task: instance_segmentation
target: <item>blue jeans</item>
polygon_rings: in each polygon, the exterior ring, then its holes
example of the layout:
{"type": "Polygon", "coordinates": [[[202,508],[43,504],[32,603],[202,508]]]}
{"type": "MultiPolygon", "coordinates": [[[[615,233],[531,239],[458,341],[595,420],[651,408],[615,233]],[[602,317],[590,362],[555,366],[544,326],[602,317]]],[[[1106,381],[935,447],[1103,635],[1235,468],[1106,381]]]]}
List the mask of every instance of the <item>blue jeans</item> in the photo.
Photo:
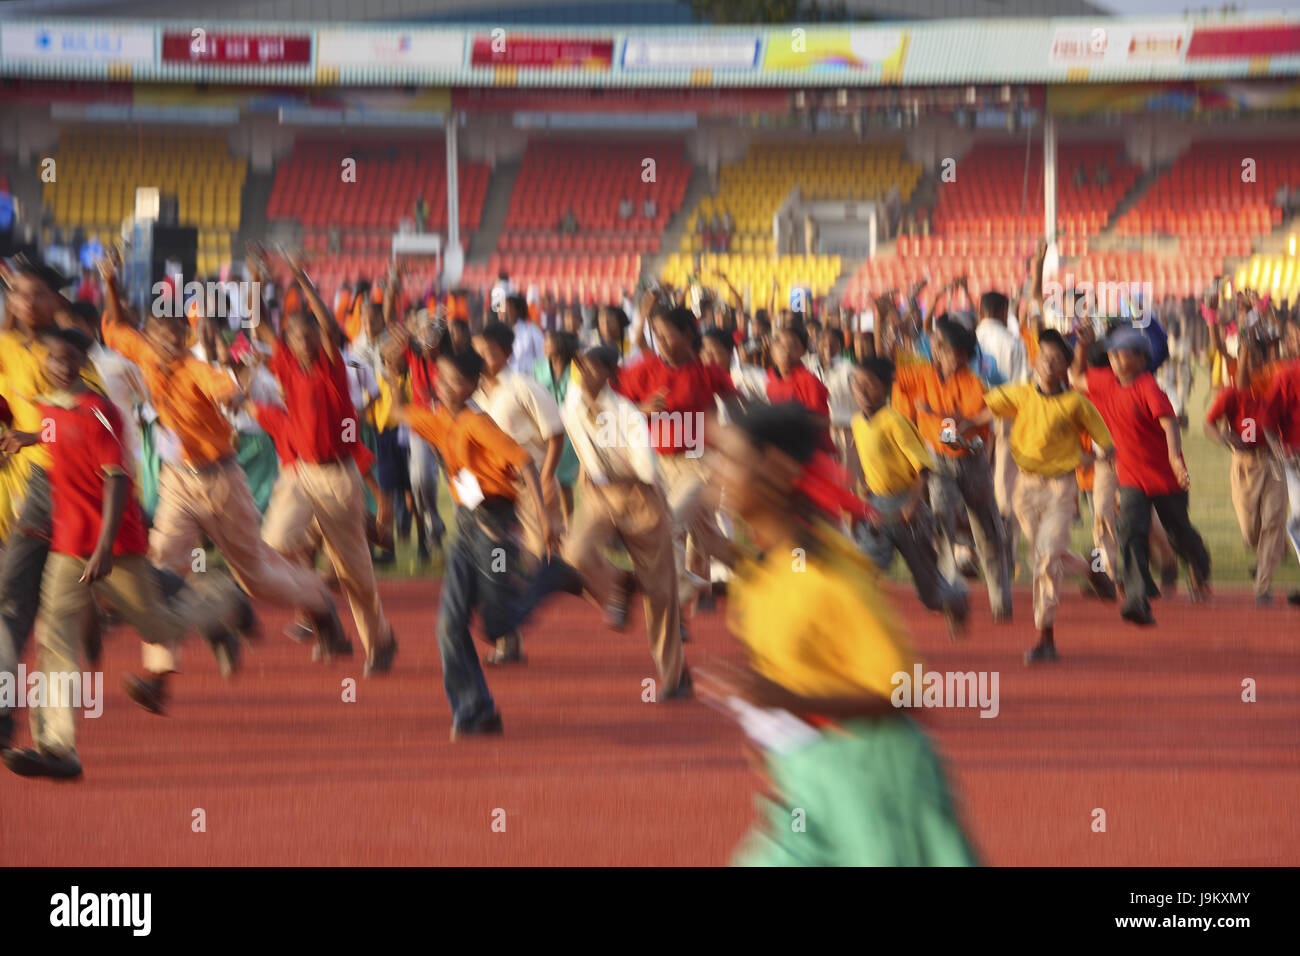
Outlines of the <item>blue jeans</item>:
{"type": "Polygon", "coordinates": [[[490,718],[495,710],[470,631],[470,621],[477,608],[487,639],[491,642],[515,632],[548,594],[559,588],[568,567],[558,560],[545,560],[531,580],[523,574],[516,539],[517,522],[512,504],[498,500],[486,501],[473,511],[457,507],[457,533],[447,561],[438,613],[437,638],[444,676],[444,686],[457,728],[472,725],[490,718]]]}
{"type": "Polygon", "coordinates": [[[417,517],[423,524],[426,540],[441,541],[445,530],[438,509],[439,464],[437,454],[429,444],[412,433],[409,448],[409,481],[417,517]]]}

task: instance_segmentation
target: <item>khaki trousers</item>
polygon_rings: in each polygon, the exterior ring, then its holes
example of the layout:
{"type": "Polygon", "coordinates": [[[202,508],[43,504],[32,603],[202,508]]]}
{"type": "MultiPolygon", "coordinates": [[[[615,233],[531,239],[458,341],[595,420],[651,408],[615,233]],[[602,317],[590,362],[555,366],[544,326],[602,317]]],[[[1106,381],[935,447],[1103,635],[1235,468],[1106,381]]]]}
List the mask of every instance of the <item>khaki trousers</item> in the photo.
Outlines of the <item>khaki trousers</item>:
{"type": "Polygon", "coordinates": [[[1035,626],[1040,629],[1053,625],[1058,604],[1061,580],[1068,573],[1087,573],[1089,564],[1070,550],[1070,527],[1074,516],[1078,490],[1075,474],[1071,471],[1059,476],[1049,477],[1023,472],[1018,475],[1013,494],[1013,509],[1027,539],[1033,562],[1033,589],[1035,626]]]}
{"type": "MultiPolygon", "coordinates": [[[[207,535],[224,557],[238,583],[253,597],[285,608],[304,607],[313,614],[324,614],[333,606],[329,591],[314,572],[293,565],[262,540],[258,533],[261,520],[242,470],[233,459],[197,473],[171,464],[163,468],[159,488],[159,500],[150,537],[150,560],[156,565],[184,576],[191,571],[202,533],[207,535]]],[[[174,669],[158,661],[149,669],[159,671],[174,669]]]]}
{"type": "Polygon", "coordinates": [[[164,666],[171,662],[171,652],[186,630],[178,617],[168,606],[159,591],[155,572],[143,555],[115,556],[111,574],[91,584],[79,582],[87,559],[60,553],[51,553],[45,566],[40,595],[40,611],[36,626],[39,670],[46,675],[47,706],[32,708],[30,718],[32,739],[37,748],[75,755],[75,702],[66,698],[67,684],[59,677],[79,672],[79,650],[83,633],[94,612],[93,596],[100,596],[134,628],[146,643],[146,666],[150,664],[148,649],[158,647],[164,666]]]}
{"type": "MultiPolygon", "coordinates": [[[[516,516],[521,528],[522,543],[524,550],[540,561],[544,557],[547,543],[544,539],[541,530],[540,518],[531,496],[521,481],[518,486],[518,493],[516,499],[516,516]]],[[[566,525],[561,488],[557,480],[553,479],[548,483],[543,485],[543,502],[552,530],[563,536],[566,525]]]]}
{"type": "Polygon", "coordinates": [[[1231,498],[1246,547],[1256,549],[1255,596],[1270,593],[1273,574],[1281,561],[1286,545],[1285,530],[1287,506],[1287,490],[1285,480],[1279,475],[1275,475],[1268,454],[1233,450],[1230,477],[1231,498]]]}
{"type": "Polygon", "coordinates": [[[598,486],[586,480],[583,485],[573,523],[564,548],[564,558],[584,575],[590,596],[601,608],[607,604],[614,586],[616,570],[603,551],[614,533],[619,535],[631,558],[642,595],[651,652],[664,689],[674,689],[680,681],[684,663],[681,638],[672,517],[666,498],[660,489],[633,480],[598,486]]]}
{"type": "Polygon", "coordinates": [[[713,518],[713,509],[707,506],[702,498],[708,478],[707,470],[702,457],[689,457],[684,454],[659,455],[658,461],[665,483],[669,508],[672,515],[674,547],[676,558],[679,603],[683,608],[694,599],[697,591],[709,582],[709,558],[726,555],[729,551],[726,540],[713,518]]]}
{"type": "Polygon", "coordinates": [[[1117,584],[1119,580],[1118,554],[1118,483],[1113,461],[1097,461],[1094,466],[1092,501],[1094,557],[1100,556],[1104,563],[1104,570],[1117,584]]]}
{"type": "MultiPolygon", "coordinates": [[[[377,590],[366,525],[366,511],[362,480],[354,460],[343,463],[316,464],[299,461],[279,474],[263,524],[263,541],[281,555],[294,561],[315,544],[317,533],[351,608],[363,647],[368,650],[377,642],[384,644],[390,631],[377,590]]],[[[319,585],[315,571],[307,571],[319,585]]]]}

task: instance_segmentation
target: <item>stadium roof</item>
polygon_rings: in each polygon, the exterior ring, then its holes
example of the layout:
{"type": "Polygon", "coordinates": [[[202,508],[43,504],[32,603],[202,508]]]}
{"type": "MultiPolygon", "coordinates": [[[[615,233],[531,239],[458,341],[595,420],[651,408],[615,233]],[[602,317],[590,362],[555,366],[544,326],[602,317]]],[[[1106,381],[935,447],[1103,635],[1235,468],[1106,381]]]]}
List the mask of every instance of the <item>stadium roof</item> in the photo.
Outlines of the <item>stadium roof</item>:
{"type": "MultiPolygon", "coordinates": [[[[0,0],[0,16],[76,16],[100,19],[199,18],[269,22],[486,22],[564,25],[681,25],[709,20],[695,17],[688,0],[557,0],[367,0],[361,3],[354,0],[0,0]]],[[[842,0],[850,20],[1078,16],[1108,14],[1106,7],[1083,0],[842,0]]]]}

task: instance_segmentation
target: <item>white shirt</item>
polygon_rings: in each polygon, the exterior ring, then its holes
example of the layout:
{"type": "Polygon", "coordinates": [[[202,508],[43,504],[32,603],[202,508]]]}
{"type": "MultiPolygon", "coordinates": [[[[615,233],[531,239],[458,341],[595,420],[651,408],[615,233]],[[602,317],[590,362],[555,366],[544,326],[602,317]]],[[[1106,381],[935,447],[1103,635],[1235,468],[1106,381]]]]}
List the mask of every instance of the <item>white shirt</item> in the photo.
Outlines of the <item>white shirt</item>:
{"type": "MultiPolygon", "coordinates": [[[[255,367],[246,392],[247,397],[255,403],[284,407],[278,383],[275,378],[264,365],[259,364],[255,367]]],[[[226,414],[236,431],[245,434],[259,434],[265,432],[251,413],[241,407],[237,412],[226,414]]],[[[238,383],[238,379],[234,369],[226,368],[226,372],[230,378],[238,383]]]]}
{"type": "Polygon", "coordinates": [[[758,366],[741,362],[737,359],[732,362],[731,377],[734,385],[743,398],[747,401],[768,402],[766,389],[767,375],[764,369],[758,366]]]}
{"type": "Polygon", "coordinates": [[[88,355],[105,390],[107,396],[117,408],[123,421],[122,444],[127,455],[138,462],[141,458],[141,438],[136,417],[136,409],[148,399],[148,391],[138,367],[134,363],[96,341],[88,351],[88,355]]]}
{"type": "Polygon", "coordinates": [[[828,394],[831,427],[850,428],[853,417],[859,412],[852,390],[852,380],[853,364],[842,355],[837,355],[829,369],[823,366],[818,355],[811,352],[804,356],[804,364],[826,386],[828,394]]]}
{"type": "Polygon", "coordinates": [[[998,370],[1008,383],[1019,383],[1028,381],[1030,374],[1025,345],[1022,339],[1015,335],[1003,324],[993,319],[985,318],[979,322],[976,328],[976,336],[980,349],[995,362],[998,370]]]}
{"type": "Polygon", "coordinates": [[[363,410],[379,393],[378,381],[369,365],[359,359],[350,349],[345,347],[342,352],[349,384],[350,398],[355,408],[359,411],[363,410]]]}
{"type": "Polygon", "coordinates": [[[514,340],[511,359],[508,364],[509,369],[520,374],[531,376],[538,360],[544,357],[544,334],[539,327],[526,319],[520,318],[513,327],[514,340]]]}
{"type": "Polygon", "coordinates": [[[539,472],[545,460],[550,438],[564,433],[564,427],[556,401],[536,379],[503,369],[489,392],[485,387],[488,383],[486,374],[471,399],[508,435],[518,444],[527,450],[539,472]]]}
{"type": "Polygon", "coordinates": [[[656,452],[650,446],[648,420],[633,403],[606,386],[593,402],[589,402],[581,386],[568,389],[562,415],[575,453],[587,477],[599,486],[613,480],[634,479],[644,484],[660,486],[660,475],[656,452]]]}

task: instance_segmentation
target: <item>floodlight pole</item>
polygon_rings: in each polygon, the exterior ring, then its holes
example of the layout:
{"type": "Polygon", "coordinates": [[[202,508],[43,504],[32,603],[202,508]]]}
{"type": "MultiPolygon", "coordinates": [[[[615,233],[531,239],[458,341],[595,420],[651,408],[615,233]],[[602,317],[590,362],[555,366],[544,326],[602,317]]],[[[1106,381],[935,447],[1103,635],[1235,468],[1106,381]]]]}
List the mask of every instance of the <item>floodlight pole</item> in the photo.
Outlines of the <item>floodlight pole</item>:
{"type": "Polygon", "coordinates": [[[1055,241],[1057,231],[1056,214],[1057,184],[1057,134],[1054,116],[1044,109],[1043,144],[1044,204],[1045,220],[1045,238],[1049,245],[1055,241]]]}
{"type": "Polygon", "coordinates": [[[458,149],[458,114],[452,111],[448,116],[445,128],[447,190],[447,202],[446,206],[448,213],[447,236],[447,246],[449,250],[460,248],[459,231],[458,149]]]}

